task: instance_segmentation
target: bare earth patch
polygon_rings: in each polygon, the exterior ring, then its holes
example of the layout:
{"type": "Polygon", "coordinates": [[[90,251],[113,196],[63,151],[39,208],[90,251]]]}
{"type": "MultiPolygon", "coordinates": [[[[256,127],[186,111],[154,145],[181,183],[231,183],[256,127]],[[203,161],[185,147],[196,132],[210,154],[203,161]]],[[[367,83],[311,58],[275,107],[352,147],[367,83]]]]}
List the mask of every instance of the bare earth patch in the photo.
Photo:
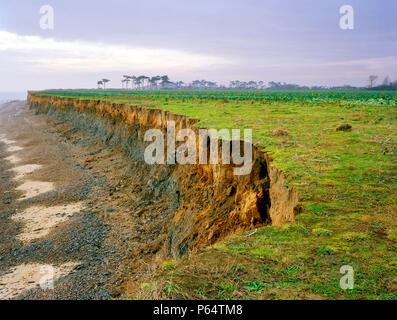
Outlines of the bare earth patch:
{"type": "Polygon", "coordinates": [[[72,214],[78,212],[83,209],[82,203],[74,203],[76,204],[62,206],[46,207],[37,206],[29,208],[23,212],[15,215],[12,218],[15,220],[20,221],[24,223],[23,232],[16,237],[22,241],[29,242],[29,241],[43,237],[49,233],[51,229],[63,222],[67,220],[72,214]]]}
{"type": "Polygon", "coordinates": [[[49,267],[53,267],[53,279],[54,281],[60,277],[66,275],[71,272],[78,263],[69,262],[58,266],[51,266],[40,264],[24,264],[11,269],[10,272],[1,277],[0,278],[0,299],[5,300],[17,298],[22,292],[36,288],[44,277],[48,279],[49,275],[49,267]]]}
{"type": "Polygon", "coordinates": [[[4,159],[7,161],[12,162],[10,163],[15,164],[21,161],[22,160],[18,157],[14,155],[12,155],[4,159]]]}
{"type": "Polygon", "coordinates": [[[7,145],[15,144],[16,142],[17,141],[6,139],[8,138],[0,138],[0,142],[2,142],[6,144],[7,145]]]}
{"type": "Polygon", "coordinates": [[[25,193],[24,197],[23,197],[18,200],[23,200],[35,197],[41,194],[43,194],[54,190],[55,189],[54,184],[49,182],[33,181],[26,181],[25,183],[20,186],[16,188],[16,190],[21,191],[25,193]]]}
{"type": "Polygon", "coordinates": [[[25,175],[30,174],[36,170],[41,168],[43,166],[34,164],[28,164],[30,165],[25,165],[16,167],[9,170],[9,171],[13,171],[18,175],[13,179],[18,180],[24,178],[25,175]]]}
{"type": "Polygon", "coordinates": [[[10,152],[14,152],[22,150],[24,148],[17,146],[11,146],[7,148],[7,151],[10,152]]]}

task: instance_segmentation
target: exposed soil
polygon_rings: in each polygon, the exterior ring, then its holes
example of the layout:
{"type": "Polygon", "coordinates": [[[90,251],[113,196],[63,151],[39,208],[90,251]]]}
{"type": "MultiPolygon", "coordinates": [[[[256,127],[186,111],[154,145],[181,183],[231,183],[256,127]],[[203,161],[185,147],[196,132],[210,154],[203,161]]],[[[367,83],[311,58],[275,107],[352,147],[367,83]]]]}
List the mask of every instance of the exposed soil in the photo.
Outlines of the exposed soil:
{"type": "MultiPolygon", "coordinates": [[[[136,281],[160,259],[167,257],[178,258],[234,233],[271,223],[278,225],[293,220],[299,210],[298,197],[294,191],[285,187],[285,178],[268,166],[269,160],[256,149],[254,166],[251,175],[239,177],[233,176],[231,166],[215,165],[169,166],[165,165],[149,166],[142,161],[143,147],[142,135],[145,130],[153,126],[162,128],[167,115],[142,109],[131,113],[99,104],[94,111],[86,110],[87,104],[65,105],[58,107],[47,102],[32,99],[30,108],[25,102],[14,102],[3,105],[0,109],[0,289],[0,298],[37,299],[106,299],[122,297],[128,282],[136,281]],[[52,266],[55,271],[55,289],[42,290],[38,284],[37,275],[40,266],[52,266]]],[[[181,127],[193,126],[188,120],[171,115],[181,127]]]]}

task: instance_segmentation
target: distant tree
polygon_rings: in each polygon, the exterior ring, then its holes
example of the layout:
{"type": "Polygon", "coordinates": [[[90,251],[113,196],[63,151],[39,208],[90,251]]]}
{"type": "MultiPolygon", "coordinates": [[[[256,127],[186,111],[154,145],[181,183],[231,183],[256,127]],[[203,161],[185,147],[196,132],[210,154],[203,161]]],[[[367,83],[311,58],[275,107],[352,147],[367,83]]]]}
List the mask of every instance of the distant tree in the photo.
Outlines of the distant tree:
{"type": "Polygon", "coordinates": [[[180,81],[176,82],[176,86],[179,90],[180,89],[184,87],[184,82],[183,81],[180,81]]]}
{"type": "MultiPolygon", "coordinates": [[[[188,87],[195,89],[215,89],[219,88],[216,82],[209,81],[205,80],[194,80],[188,87]]],[[[183,83],[178,82],[175,84],[179,87],[182,87],[183,83]]]]}
{"type": "Polygon", "coordinates": [[[101,85],[102,87],[103,85],[103,81],[99,81],[97,82],[98,88],[98,89],[102,89],[101,85]]]}
{"type": "Polygon", "coordinates": [[[138,84],[139,82],[139,86],[142,90],[143,89],[146,87],[146,82],[149,82],[147,81],[151,78],[144,75],[142,75],[137,78],[139,80],[138,84]]]}
{"type": "Polygon", "coordinates": [[[268,83],[269,89],[280,89],[282,87],[282,83],[278,82],[271,81],[268,83]]]}
{"type": "MultiPolygon", "coordinates": [[[[171,82],[168,75],[150,77],[143,75],[137,77],[133,76],[124,75],[122,81],[122,89],[129,89],[129,84],[131,81],[131,89],[181,89],[186,88],[202,90],[232,89],[243,90],[327,90],[331,89],[336,90],[356,90],[361,88],[353,87],[348,85],[331,87],[321,86],[303,86],[291,83],[270,81],[267,86],[264,81],[242,81],[238,80],[230,81],[229,86],[219,85],[215,82],[204,80],[195,80],[188,84],[186,84],[182,81],[171,82]]],[[[397,81],[391,82],[389,76],[385,77],[381,85],[377,87],[375,83],[379,76],[371,75],[369,78],[369,87],[378,90],[397,90],[397,81]]],[[[98,82],[98,89],[106,89],[106,83],[111,80],[103,79],[98,82]]]]}
{"type": "Polygon", "coordinates": [[[206,81],[205,83],[205,87],[210,89],[214,89],[217,88],[217,83],[215,82],[210,81],[206,81]]]}
{"type": "Polygon", "coordinates": [[[140,75],[139,77],[135,77],[134,82],[137,88],[137,89],[141,89],[142,82],[142,78],[140,75]]]}
{"type": "Polygon", "coordinates": [[[369,81],[369,88],[373,88],[375,83],[378,78],[378,76],[374,75],[370,75],[368,79],[369,81]]]}
{"type": "Polygon", "coordinates": [[[156,87],[157,81],[156,82],[155,77],[150,77],[150,79],[148,80],[150,88],[153,89],[156,87]]]}
{"type": "Polygon", "coordinates": [[[128,85],[130,81],[130,77],[127,75],[123,75],[124,79],[123,78],[122,83],[125,83],[126,84],[126,88],[128,91],[128,85]]]}
{"type": "Polygon", "coordinates": [[[124,82],[125,84],[125,89],[128,90],[128,85],[130,81],[127,77],[126,79],[121,80],[122,84],[122,89],[124,89],[124,82]]]}
{"type": "Polygon", "coordinates": [[[160,77],[161,83],[161,87],[164,88],[170,84],[171,83],[169,79],[168,75],[164,75],[160,77]]]}
{"type": "Polygon", "coordinates": [[[136,77],[137,76],[127,76],[127,78],[131,83],[131,88],[132,90],[135,83],[136,77]]]}
{"type": "Polygon", "coordinates": [[[250,81],[247,83],[247,87],[250,89],[256,89],[258,87],[258,83],[255,81],[250,81]]]}
{"type": "Polygon", "coordinates": [[[143,80],[144,88],[146,87],[147,89],[150,85],[150,82],[149,81],[151,78],[147,76],[143,76],[143,80]]]}
{"type": "Polygon", "coordinates": [[[158,89],[158,83],[161,79],[161,77],[159,76],[156,76],[152,77],[148,80],[152,88],[157,89],[158,89]]]}
{"type": "Polygon", "coordinates": [[[111,80],[106,79],[102,79],[103,87],[104,90],[106,90],[106,83],[110,82],[111,80]]]}
{"type": "Polygon", "coordinates": [[[383,81],[382,85],[385,86],[389,86],[391,84],[389,76],[386,76],[383,81]]]}
{"type": "Polygon", "coordinates": [[[199,80],[194,80],[191,85],[193,87],[191,88],[195,88],[199,89],[201,86],[201,81],[199,80]]]}
{"type": "Polygon", "coordinates": [[[138,78],[139,80],[139,84],[141,90],[143,86],[144,88],[145,82],[145,76],[139,76],[138,78]]]}

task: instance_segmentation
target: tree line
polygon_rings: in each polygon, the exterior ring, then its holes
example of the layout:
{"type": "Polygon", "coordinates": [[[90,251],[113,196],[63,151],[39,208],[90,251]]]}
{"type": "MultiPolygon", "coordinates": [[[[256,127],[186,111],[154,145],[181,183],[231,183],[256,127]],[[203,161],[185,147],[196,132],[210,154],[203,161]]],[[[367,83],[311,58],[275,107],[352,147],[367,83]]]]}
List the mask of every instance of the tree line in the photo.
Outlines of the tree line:
{"type": "Polygon", "coordinates": [[[382,83],[377,85],[377,81],[379,78],[379,76],[375,75],[370,75],[368,78],[368,84],[369,82],[368,88],[374,90],[397,90],[397,80],[393,81],[392,82],[389,76],[387,76],[383,79],[382,83]]]}
{"type": "MultiPolygon", "coordinates": [[[[185,83],[181,81],[172,82],[168,75],[150,77],[143,75],[139,76],[131,75],[123,75],[121,82],[121,88],[127,90],[142,90],[187,89],[212,89],[210,90],[223,89],[250,90],[355,90],[360,89],[383,90],[397,90],[397,80],[392,82],[388,75],[379,86],[375,84],[379,76],[371,75],[368,79],[368,87],[356,87],[348,85],[328,87],[330,86],[303,86],[291,83],[271,81],[267,83],[263,81],[242,81],[238,80],[230,81],[229,86],[219,85],[215,82],[204,80],[195,80],[190,83],[185,83]]],[[[107,85],[111,80],[105,78],[97,81],[98,89],[105,90],[107,85]]]]}

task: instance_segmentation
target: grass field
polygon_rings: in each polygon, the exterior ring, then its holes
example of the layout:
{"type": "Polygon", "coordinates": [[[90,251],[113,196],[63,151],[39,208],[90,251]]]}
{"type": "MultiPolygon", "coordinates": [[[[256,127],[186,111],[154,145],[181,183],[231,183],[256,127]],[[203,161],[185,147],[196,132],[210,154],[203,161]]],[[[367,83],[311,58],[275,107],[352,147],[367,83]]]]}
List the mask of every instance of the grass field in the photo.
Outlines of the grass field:
{"type": "Polygon", "coordinates": [[[111,98],[132,99],[136,98],[151,99],[159,99],[162,101],[166,101],[170,99],[178,99],[186,101],[196,100],[219,100],[242,101],[269,102],[273,101],[296,102],[329,102],[352,103],[362,102],[369,104],[396,105],[397,101],[397,96],[395,91],[266,91],[244,90],[159,90],[151,91],[143,90],[139,91],[121,90],[51,90],[42,93],[68,97],[101,98],[111,98]]]}
{"type": "Polygon", "coordinates": [[[253,234],[249,232],[233,236],[193,256],[177,261],[165,261],[159,270],[140,283],[138,293],[130,298],[157,298],[262,299],[338,298],[347,299],[397,299],[397,260],[396,256],[397,224],[397,92],[357,91],[298,91],[294,92],[250,91],[101,91],[47,91],[39,94],[86,99],[101,99],[159,109],[164,109],[201,120],[198,125],[209,128],[252,128],[255,145],[261,145],[274,159],[273,164],[289,175],[289,184],[299,190],[305,211],[297,217],[297,222],[280,227],[263,227],[253,234]],[[354,267],[354,290],[342,290],[338,284],[342,275],[338,272],[343,264],[354,267]],[[352,131],[337,131],[336,127],[346,123],[352,126],[352,131]],[[283,129],[284,135],[274,134],[276,129],[283,129]]]}

